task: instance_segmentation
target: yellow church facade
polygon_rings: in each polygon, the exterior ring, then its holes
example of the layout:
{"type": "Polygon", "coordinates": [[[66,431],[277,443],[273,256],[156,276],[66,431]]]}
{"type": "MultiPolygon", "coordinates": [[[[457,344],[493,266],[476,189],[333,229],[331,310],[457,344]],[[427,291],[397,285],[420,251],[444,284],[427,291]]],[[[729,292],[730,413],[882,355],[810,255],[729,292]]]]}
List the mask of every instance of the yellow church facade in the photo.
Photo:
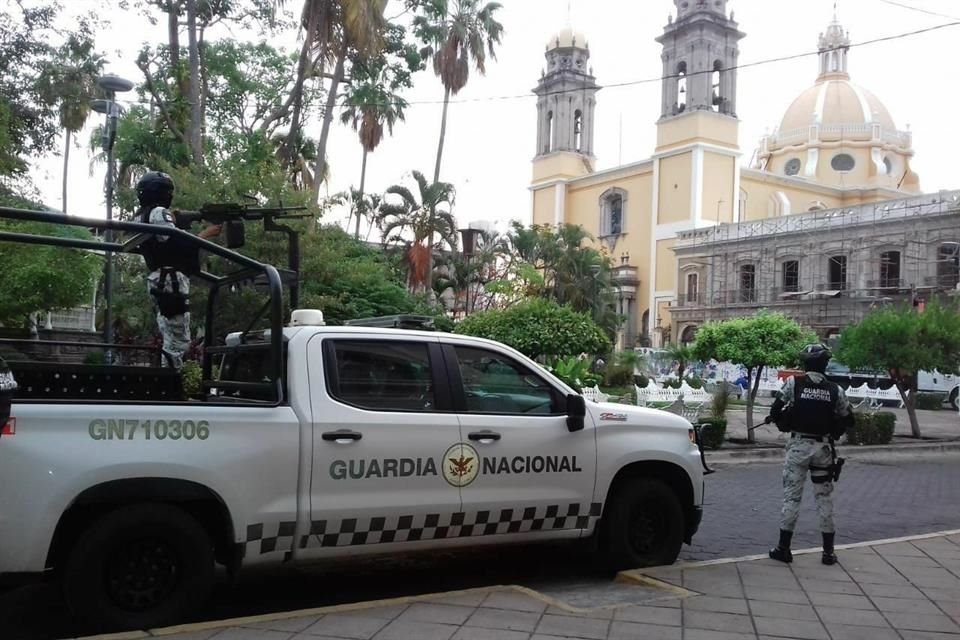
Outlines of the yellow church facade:
{"type": "Polygon", "coordinates": [[[738,43],[744,36],[722,0],[675,0],[677,14],[657,39],[663,47],[662,113],[657,125],[657,145],[648,159],[601,171],[594,170],[593,116],[599,89],[589,65],[589,45],[583,35],[567,28],[549,39],[545,54],[547,64],[535,91],[538,96],[537,152],[533,161],[532,214],[533,224],[578,224],[587,230],[612,258],[619,290],[618,311],[627,319],[618,343],[621,348],[679,340],[678,327],[672,327],[670,311],[681,295],[696,295],[697,280],[678,271],[673,245],[680,232],[706,227],[889,200],[920,192],[919,179],[909,166],[913,155],[911,132],[899,130],[886,108],[872,93],[851,82],[848,70],[849,36],[835,18],[819,39],[819,67],[814,85],[802,91],[781,119],[778,129],[763,139],[747,166],[738,142],[739,122],[736,113],[738,43]]]}

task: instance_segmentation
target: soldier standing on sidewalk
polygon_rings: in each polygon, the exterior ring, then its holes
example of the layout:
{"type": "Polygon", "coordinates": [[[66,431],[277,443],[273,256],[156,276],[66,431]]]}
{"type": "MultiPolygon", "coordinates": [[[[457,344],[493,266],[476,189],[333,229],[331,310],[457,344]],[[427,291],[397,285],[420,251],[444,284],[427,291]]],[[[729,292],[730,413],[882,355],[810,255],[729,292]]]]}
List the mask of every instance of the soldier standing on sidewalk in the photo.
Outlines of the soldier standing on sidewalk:
{"type": "Polygon", "coordinates": [[[836,462],[834,440],[840,437],[853,422],[853,412],[843,390],[824,375],[832,354],[829,348],[821,343],[806,346],[801,353],[805,375],[789,378],[777,396],[766,422],[775,422],[779,430],[790,434],[787,442],[783,476],[784,494],[781,516],[779,544],[769,552],[770,558],[787,563],[792,562],[791,541],[798,516],[804,486],[808,471],[812,482],[823,545],[822,563],[828,565],[836,564],[837,559],[834,549],[835,532],[832,496],[836,462]]]}

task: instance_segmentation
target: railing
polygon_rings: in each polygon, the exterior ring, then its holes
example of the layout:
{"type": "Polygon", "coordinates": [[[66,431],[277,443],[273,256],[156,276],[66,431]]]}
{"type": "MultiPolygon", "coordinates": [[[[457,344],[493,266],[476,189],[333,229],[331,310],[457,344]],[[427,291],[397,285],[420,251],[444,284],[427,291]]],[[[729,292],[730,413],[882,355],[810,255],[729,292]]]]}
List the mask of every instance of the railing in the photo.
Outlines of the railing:
{"type": "Polygon", "coordinates": [[[806,127],[777,131],[762,138],[761,145],[764,149],[771,147],[792,145],[823,140],[829,140],[849,138],[868,138],[874,141],[880,141],[908,148],[912,145],[912,132],[884,128],[877,124],[814,125],[806,127]]]}
{"type": "Polygon", "coordinates": [[[699,306],[704,304],[706,298],[705,294],[701,292],[695,293],[683,293],[678,296],[677,304],[682,307],[687,306],[699,306]]]}
{"type": "Polygon", "coordinates": [[[906,281],[902,279],[886,278],[880,278],[882,279],[868,280],[866,284],[868,289],[901,289],[906,288],[906,281]]]}
{"type": "Polygon", "coordinates": [[[960,283],[960,274],[945,274],[947,275],[931,276],[925,277],[923,281],[925,286],[951,290],[957,288],[960,283]]]}

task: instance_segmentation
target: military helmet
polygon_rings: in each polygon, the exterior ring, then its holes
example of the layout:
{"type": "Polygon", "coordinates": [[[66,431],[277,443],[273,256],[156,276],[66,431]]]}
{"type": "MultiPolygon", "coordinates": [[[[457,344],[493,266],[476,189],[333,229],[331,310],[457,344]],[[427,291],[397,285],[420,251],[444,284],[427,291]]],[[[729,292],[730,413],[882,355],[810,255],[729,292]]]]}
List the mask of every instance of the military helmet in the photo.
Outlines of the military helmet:
{"type": "Polygon", "coordinates": [[[805,346],[801,351],[800,358],[808,370],[811,370],[823,372],[832,356],[832,352],[829,347],[821,343],[816,343],[805,346]]]}
{"type": "Polygon", "coordinates": [[[156,205],[168,207],[172,201],[175,186],[173,180],[168,174],[158,171],[149,171],[143,175],[137,183],[136,188],[140,204],[146,206],[152,206],[156,205]]]}

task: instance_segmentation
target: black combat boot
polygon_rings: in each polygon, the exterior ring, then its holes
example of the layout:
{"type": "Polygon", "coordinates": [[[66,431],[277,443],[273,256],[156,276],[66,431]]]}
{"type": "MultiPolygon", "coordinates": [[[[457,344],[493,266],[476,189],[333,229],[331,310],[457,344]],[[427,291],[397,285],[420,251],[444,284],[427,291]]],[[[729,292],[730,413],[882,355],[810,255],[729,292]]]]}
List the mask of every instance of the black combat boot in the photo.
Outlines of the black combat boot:
{"type": "Polygon", "coordinates": [[[792,531],[780,530],[780,537],[777,547],[769,551],[769,558],[786,563],[791,563],[793,559],[792,554],[790,549],[793,532],[792,531]]]}
{"type": "Polygon", "coordinates": [[[838,560],[834,550],[834,543],[835,533],[831,532],[829,533],[823,532],[822,537],[823,544],[822,563],[825,565],[832,565],[836,564],[838,560]]]}

